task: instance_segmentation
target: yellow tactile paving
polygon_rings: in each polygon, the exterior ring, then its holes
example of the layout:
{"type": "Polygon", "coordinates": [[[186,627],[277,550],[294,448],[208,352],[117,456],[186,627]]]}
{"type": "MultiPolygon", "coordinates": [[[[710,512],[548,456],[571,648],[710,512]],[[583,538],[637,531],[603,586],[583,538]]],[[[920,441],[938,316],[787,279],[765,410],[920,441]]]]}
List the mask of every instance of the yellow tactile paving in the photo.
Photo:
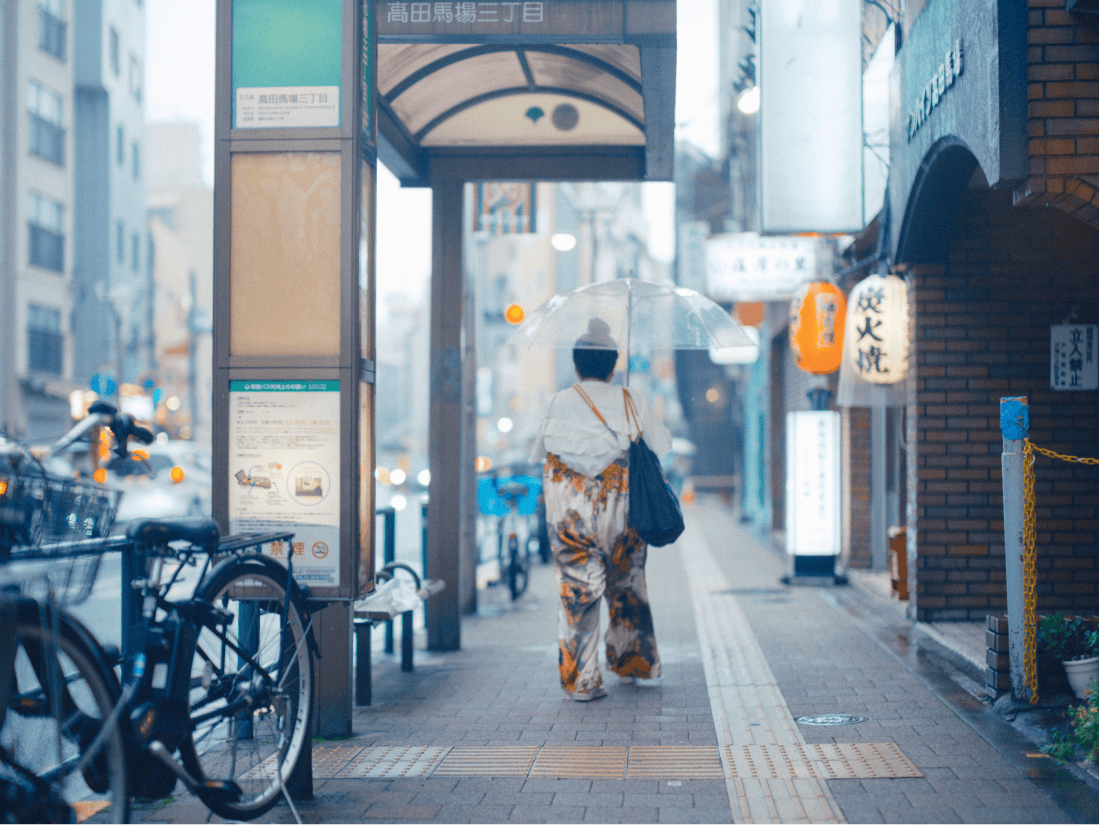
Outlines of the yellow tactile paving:
{"type": "Polygon", "coordinates": [[[625,778],[629,748],[625,746],[581,747],[571,746],[542,746],[530,772],[530,776],[596,778],[619,779],[625,778]]]}
{"type": "Polygon", "coordinates": [[[454,776],[465,775],[488,776],[528,776],[539,750],[538,746],[488,746],[484,747],[453,747],[433,773],[434,776],[454,776]]]}
{"type": "Polygon", "coordinates": [[[667,778],[722,778],[722,764],[716,748],[703,746],[634,746],[629,748],[628,776],[632,778],[646,777],[667,778]]]}
{"type": "MultiPolygon", "coordinates": [[[[334,762],[328,778],[387,778],[426,777],[434,771],[450,749],[442,746],[376,746],[363,748],[359,752],[350,757],[343,767],[334,762]]],[[[316,765],[316,752],[314,752],[314,765],[316,765]]]]}
{"type": "Polygon", "coordinates": [[[817,778],[811,759],[803,758],[805,744],[752,630],[730,589],[724,574],[714,562],[704,540],[689,529],[678,544],[691,586],[701,651],[733,816],[740,822],[775,822],[836,823],[845,821],[823,778],[817,778]]]}

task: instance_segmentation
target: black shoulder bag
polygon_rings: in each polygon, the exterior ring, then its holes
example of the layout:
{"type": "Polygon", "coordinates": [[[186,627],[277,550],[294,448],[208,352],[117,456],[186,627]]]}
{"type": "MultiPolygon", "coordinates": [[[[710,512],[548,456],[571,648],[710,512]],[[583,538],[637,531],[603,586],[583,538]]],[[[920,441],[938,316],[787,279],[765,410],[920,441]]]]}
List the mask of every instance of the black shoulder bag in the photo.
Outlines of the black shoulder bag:
{"type": "Polygon", "coordinates": [[[663,546],[673,542],[684,532],[684,521],[677,497],[664,477],[658,457],[644,441],[640,422],[632,399],[627,390],[623,388],[624,401],[628,426],[631,418],[638,431],[636,440],[631,436],[629,451],[629,523],[642,540],[652,546],[663,546]]]}
{"type": "MultiPolygon", "coordinates": [[[[684,531],[684,522],[677,498],[665,479],[658,458],[645,442],[642,436],[642,429],[632,398],[624,387],[623,394],[627,424],[630,434],[628,485],[629,504],[628,513],[628,523],[644,542],[652,546],[663,546],[675,541],[684,531]],[[638,432],[636,440],[631,434],[635,425],[638,432]]],[[[578,385],[573,386],[604,425],[613,431],[584,390],[578,385]]]]}

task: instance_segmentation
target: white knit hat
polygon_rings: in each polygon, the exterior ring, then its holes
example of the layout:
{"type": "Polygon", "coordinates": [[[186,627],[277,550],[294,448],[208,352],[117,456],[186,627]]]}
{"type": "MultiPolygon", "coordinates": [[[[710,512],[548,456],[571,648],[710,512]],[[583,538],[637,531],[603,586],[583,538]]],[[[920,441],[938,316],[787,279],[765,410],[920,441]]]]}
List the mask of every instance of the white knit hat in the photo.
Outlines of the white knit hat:
{"type": "Polygon", "coordinates": [[[610,329],[607,323],[600,318],[594,317],[589,320],[587,332],[575,341],[575,348],[590,348],[612,350],[617,350],[617,345],[610,335],[610,329]]]}

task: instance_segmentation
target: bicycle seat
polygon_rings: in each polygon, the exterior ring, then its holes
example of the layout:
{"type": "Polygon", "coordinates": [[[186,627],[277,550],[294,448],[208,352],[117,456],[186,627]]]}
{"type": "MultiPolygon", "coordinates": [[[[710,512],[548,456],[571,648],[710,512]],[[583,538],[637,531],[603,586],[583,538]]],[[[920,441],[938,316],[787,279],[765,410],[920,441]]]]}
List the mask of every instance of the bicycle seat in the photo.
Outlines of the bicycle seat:
{"type": "Polygon", "coordinates": [[[149,546],[164,545],[174,541],[181,540],[200,546],[207,552],[216,552],[220,535],[217,523],[210,519],[199,517],[182,517],[166,519],[137,519],[128,525],[125,532],[127,538],[137,543],[149,546]]]}

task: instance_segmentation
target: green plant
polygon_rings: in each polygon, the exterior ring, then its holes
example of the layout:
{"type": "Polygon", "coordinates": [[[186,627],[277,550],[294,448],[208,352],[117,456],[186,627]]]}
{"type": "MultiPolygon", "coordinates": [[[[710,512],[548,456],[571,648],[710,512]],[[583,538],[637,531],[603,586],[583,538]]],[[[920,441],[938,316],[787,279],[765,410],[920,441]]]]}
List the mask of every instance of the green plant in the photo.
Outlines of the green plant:
{"type": "Polygon", "coordinates": [[[1089,629],[1089,624],[1079,617],[1068,617],[1063,613],[1056,613],[1043,617],[1039,622],[1037,639],[1039,648],[1060,660],[1070,660],[1088,658],[1099,655],[1099,631],[1089,629]]]}
{"type": "Polygon", "coordinates": [[[1042,748],[1043,752],[1047,753],[1062,763],[1076,758],[1077,752],[1082,752],[1085,761],[1095,763],[1099,758],[1099,682],[1091,680],[1085,702],[1081,705],[1068,708],[1065,712],[1068,722],[1067,727],[1052,732],[1053,743],[1042,748]]]}

